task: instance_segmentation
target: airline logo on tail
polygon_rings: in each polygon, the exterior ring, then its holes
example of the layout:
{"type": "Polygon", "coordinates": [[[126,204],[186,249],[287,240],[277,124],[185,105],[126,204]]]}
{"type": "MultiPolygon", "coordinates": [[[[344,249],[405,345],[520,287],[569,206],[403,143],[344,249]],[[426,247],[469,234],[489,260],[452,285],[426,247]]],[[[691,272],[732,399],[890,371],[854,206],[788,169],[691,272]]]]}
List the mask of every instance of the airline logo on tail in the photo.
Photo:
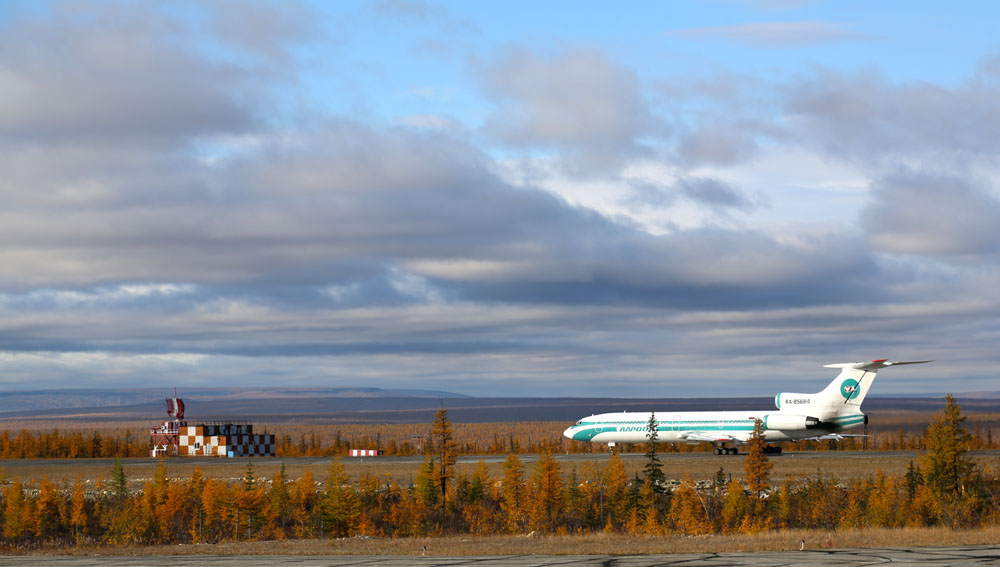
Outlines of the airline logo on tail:
{"type": "Polygon", "coordinates": [[[845,402],[858,396],[860,390],[858,381],[851,379],[846,379],[841,385],[841,393],[845,399],[845,402]]]}

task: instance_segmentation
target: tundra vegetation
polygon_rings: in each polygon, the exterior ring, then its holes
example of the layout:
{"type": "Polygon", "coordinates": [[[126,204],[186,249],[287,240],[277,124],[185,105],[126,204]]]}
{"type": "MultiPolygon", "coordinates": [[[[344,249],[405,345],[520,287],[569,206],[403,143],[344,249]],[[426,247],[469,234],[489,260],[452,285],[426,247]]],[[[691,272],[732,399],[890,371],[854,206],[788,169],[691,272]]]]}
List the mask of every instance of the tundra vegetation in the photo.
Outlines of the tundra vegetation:
{"type": "MultiPolygon", "coordinates": [[[[54,420],[22,419],[0,419],[0,459],[99,458],[143,458],[149,456],[149,421],[66,419],[54,420]]],[[[304,424],[285,419],[275,423],[256,423],[255,430],[276,433],[277,457],[319,457],[347,456],[353,448],[383,450],[386,456],[424,456],[432,449],[428,446],[429,432],[428,423],[346,424],[304,424]]],[[[511,453],[607,453],[606,445],[568,440],[561,435],[567,424],[563,421],[512,421],[508,422],[456,423],[452,425],[453,452],[458,455],[505,455],[511,453]]],[[[800,441],[785,446],[796,451],[851,451],[864,449],[878,451],[924,450],[929,411],[894,410],[880,413],[867,432],[868,438],[848,438],[841,441],[800,441]]],[[[1000,413],[995,412],[995,404],[990,404],[988,410],[970,413],[966,428],[971,437],[969,445],[970,450],[1000,449],[1000,435],[994,435],[993,430],[1000,422],[1000,413]]],[[[660,453],[699,453],[713,450],[709,444],[688,445],[667,443],[658,445],[660,453]]],[[[648,443],[619,445],[618,449],[626,453],[641,454],[648,451],[648,443]]]]}
{"type": "Polygon", "coordinates": [[[163,462],[139,490],[129,490],[123,469],[117,462],[95,489],[87,490],[82,480],[62,487],[45,478],[29,486],[19,480],[3,481],[0,522],[3,551],[82,546],[150,546],[167,544],[290,540],[363,536],[383,538],[513,536],[522,534],[591,536],[601,533],[639,536],[763,534],[794,530],[898,529],[927,526],[948,529],[994,529],[1000,525],[1000,474],[968,459],[973,442],[958,404],[948,395],[946,405],[923,434],[926,452],[899,477],[874,471],[867,477],[843,481],[824,475],[788,479],[778,484],[770,480],[770,465],[757,431],[748,446],[743,477],[729,480],[722,470],[711,480],[685,479],[678,484],[665,481],[655,447],[649,447],[644,473],[628,477],[622,459],[615,454],[601,464],[589,463],[581,470],[564,471],[552,454],[545,451],[529,470],[513,452],[503,462],[502,474],[492,476],[483,461],[470,471],[456,471],[454,432],[445,410],[440,411],[426,440],[427,457],[408,484],[369,473],[350,479],[336,456],[317,480],[308,468],[298,479],[286,478],[283,468],[269,478],[257,478],[251,463],[237,483],[205,477],[198,468],[186,479],[169,479],[163,462]]]}

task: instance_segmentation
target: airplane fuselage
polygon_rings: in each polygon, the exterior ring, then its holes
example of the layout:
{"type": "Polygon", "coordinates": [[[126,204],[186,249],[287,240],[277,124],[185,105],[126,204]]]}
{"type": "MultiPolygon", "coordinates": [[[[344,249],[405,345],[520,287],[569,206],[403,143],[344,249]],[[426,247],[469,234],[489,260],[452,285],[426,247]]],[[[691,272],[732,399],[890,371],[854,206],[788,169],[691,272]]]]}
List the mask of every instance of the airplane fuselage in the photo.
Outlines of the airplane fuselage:
{"type": "MultiPolygon", "coordinates": [[[[725,411],[721,412],[655,412],[658,442],[677,442],[698,443],[712,440],[724,443],[730,441],[748,439],[753,430],[755,420],[760,419],[764,426],[764,439],[769,442],[791,441],[840,432],[864,424],[865,414],[839,416],[829,421],[810,420],[804,419],[790,429],[785,422],[780,429],[769,427],[770,422],[780,419],[786,421],[788,416],[772,411],[757,412],[751,411],[725,411]]],[[[564,435],[570,439],[600,443],[648,443],[650,412],[621,412],[596,415],[584,418],[565,430],[564,435]]]]}
{"type": "Polygon", "coordinates": [[[658,442],[710,443],[716,446],[716,454],[734,454],[736,448],[726,448],[727,444],[741,445],[747,442],[752,434],[757,420],[762,421],[764,441],[770,443],[808,439],[841,439],[844,431],[867,423],[867,418],[861,411],[861,405],[879,369],[893,366],[925,363],[929,361],[890,362],[884,358],[869,362],[839,363],[825,366],[840,369],[840,373],[822,391],[812,394],[779,392],[775,397],[775,409],[759,411],[657,412],[628,412],[600,414],[584,418],[564,431],[564,436],[574,440],[613,445],[619,443],[643,443],[649,441],[651,416],[656,418],[657,438],[658,442]]]}

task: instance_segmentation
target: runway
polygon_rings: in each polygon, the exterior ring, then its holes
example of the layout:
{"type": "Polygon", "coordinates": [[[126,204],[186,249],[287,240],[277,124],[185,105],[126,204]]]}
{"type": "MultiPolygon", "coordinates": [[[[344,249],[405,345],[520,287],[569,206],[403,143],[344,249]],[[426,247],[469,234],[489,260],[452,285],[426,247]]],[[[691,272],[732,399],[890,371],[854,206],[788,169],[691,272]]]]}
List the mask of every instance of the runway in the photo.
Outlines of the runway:
{"type": "MultiPolygon", "coordinates": [[[[770,479],[777,482],[790,478],[801,478],[821,474],[843,479],[869,477],[878,471],[897,476],[905,473],[910,462],[919,462],[922,453],[915,451],[881,451],[877,452],[849,451],[789,451],[781,455],[769,456],[774,466],[770,479]]],[[[164,459],[169,478],[188,478],[196,467],[208,477],[232,481],[243,477],[251,461],[257,478],[270,478],[284,466],[287,479],[297,479],[309,468],[317,478],[323,479],[331,457],[261,458],[221,459],[217,457],[179,457],[164,459]]],[[[8,459],[0,462],[8,478],[33,483],[44,476],[55,482],[73,483],[79,475],[92,482],[109,479],[114,459],[8,459]]],[[[707,453],[679,453],[661,452],[659,456],[668,479],[681,479],[687,476],[697,480],[712,479],[721,467],[729,474],[740,476],[746,455],[718,456],[707,453]]],[[[420,455],[407,457],[343,458],[342,462],[349,477],[355,481],[365,474],[388,475],[403,486],[410,484],[424,458],[420,455]]],[[[159,463],[150,457],[121,460],[132,489],[138,489],[146,479],[152,478],[159,463]]],[[[605,466],[609,458],[606,453],[586,454],[558,454],[553,456],[561,465],[564,474],[590,466],[605,466]]],[[[494,478],[502,474],[501,464],[507,455],[459,456],[458,469],[469,472],[481,458],[494,478]]],[[[643,468],[646,457],[640,453],[622,455],[627,474],[631,475],[643,468]]],[[[988,465],[1000,455],[998,451],[973,452],[973,460],[988,465]]],[[[530,473],[539,456],[534,454],[520,454],[519,458],[530,473]]]]}
{"type": "MultiPolygon", "coordinates": [[[[251,460],[256,464],[265,464],[269,462],[282,462],[292,465],[314,466],[319,467],[325,466],[331,461],[331,457],[244,457],[229,459],[214,457],[172,457],[165,460],[166,465],[185,464],[197,465],[203,469],[245,462],[251,460]]],[[[861,458],[907,459],[918,459],[922,451],[796,451],[792,449],[780,455],[768,455],[773,460],[845,460],[861,458]]],[[[0,463],[8,468],[16,467],[20,464],[58,468],[74,468],[83,463],[102,468],[110,469],[115,460],[108,458],[80,459],[0,459],[0,463]]],[[[678,453],[660,451],[657,456],[664,462],[693,459],[705,459],[722,464],[734,462],[743,457],[745,453],[732,456],[715,456],[708,452],[696,452],[678,453]]],[[[389,464],[409,464],[418,465],[424,461],[424,456],[384,456],[361,458],[343,457],[343,462],[375,462],[389,464]]],[[[607,460],[607,455],[602,453],[554,454],[556,460],[567,463],[607,460]]],[[[504,455],[458,456],[458,464],[474,464],[481,459],[487,463],[501,463],[508,457],[504,455]]],[[[120,459],[125,466],[143,463],[158,463],[157,459],[147,458],[120,459]]],[[[1000,451],[996,450],[973,451],[974,456],[989,458],[1000,456],[1000,451]]],[[[619,456],[625,460],[642,460],[646,458],[644,453],[626,453],[619,456]]],[[[533,463],[538,459],[538,454],[518,454],[523,463],[533,463]]]]}
{"type": "Polygon", "coordinates": [[[582,556],[526,556],[438,557],[406,556],[263,556],[259,555],[207,556],[186,555],[182,556],[109,557],[105,556],[70,557],[62,556],[0,556],[0,566],[39,567],[82,567],[99,566],[128,567],[187,567],[204,565],[216,567],[272,567],[278,565],[301,567],[342,567],[365,566],[396,567],[444,567],[465,566],[488,567],[524,567],[547,566],[574,567],[619,567],[704,566],[776,567],[780,566],[821,567],[891,563],[896,566],[933,566],[1000,565],[1000,550],[994,545],[903,549],[814,550],[773,552],[623,556],[600,555],[582,556]]]}

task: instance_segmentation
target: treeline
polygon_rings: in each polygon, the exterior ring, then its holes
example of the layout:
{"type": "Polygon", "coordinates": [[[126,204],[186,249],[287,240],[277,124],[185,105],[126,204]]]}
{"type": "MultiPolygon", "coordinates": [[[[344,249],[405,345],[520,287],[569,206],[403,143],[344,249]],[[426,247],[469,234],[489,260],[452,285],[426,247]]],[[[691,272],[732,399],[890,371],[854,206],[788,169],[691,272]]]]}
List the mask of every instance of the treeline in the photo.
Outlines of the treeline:
{"type": "Polygon", "coordinates": [[[86,458],[124,458],[150,456],[150,439],[148,435],[136,434],[130,429],[95,430],[88,432],[77,430],[66,431],[54,429],[50,431],[34,431],[22,430],[14,434],[7,430],[0,431],[0,459],[86,458]]]}
{"type": "Polygon", "coordinates": [[[308,471],[293,481],[280,472],[270,479],[256,479],[250,469],[240,483],[206,478],[197,470],[186,479],[168,479],[162,466],[140,491],[129,493],[109,482],[89,492],[81,482],[62,490],[46,479],[30,491],[15,480],[3,492],[2,541],[6,550],[45,545],[139,545],[356,536],[398,537],[473,534],[573,533],[604,532],[657,535],[750,532],[784,528],[816,528],[929,526],[942,525],[965,528],[1000,525],[1000,479],[977,473],[959,495],[937,490],[916,464],[904,478],[876,473],[866,479],[842,482],[830,476],[790,480],[773,490],[750,491],[744,479],[726,483],[724,473],[708,483],[686,480],[676,487],[656,486],[639,477],[629,477],[617,454],[604,464],[564,475],[560,462],[545,453],[529,471],[514,454],[506,458],[501,476],[493,477],[482,463],[469,474],[460,473],[442,495],[434,476],[435,462],[422,466],[411,486],[401,486],[386,477],[367,475],[349,480],[338,460],[332,461],[321,483],[308,471]]]}
{"type": "Polygon", "coordinates": [[[46,479],[29,489],[17,481],[8,484],[2,494],[2,543],[7,551],[42,545],[134,545],[353,536],[407,537],[431,535],[613,532],[635,534],[695,534],[752,532],[788,528],[818,528],[932,526],[970,528],[1000,525],[1000,479],[994,471],[980,468],[965,457],[971,440],[957,406],[952,399],[923,436],[927,452],[899,478],[874,471],[869,477],[846,482],[827,476],[793,479],[772,487],[769,460],[763,450],[762,423],[748,444],[743,478],[730,481],[722,469],[710,480],[695,482],[687,478],[676,486],[663,480],[654,442],[648,446],[645,473],[629,477],[619,456],[566,473],[555,457],[544,452],[529,471],[513,453],[505,459],[500,476],[492,476],[482,461],[469,473],[454,470],[455,439],[445,413],[439,412],[429,436],[432,446],[410,485],[399,485],[386,476],[365,475],[357,479],[348,478],[338,458],[333,458],[321,483],[307,470],[299,479],[287,480],[282,469],[270,479],[256,479],[251,463],[241,481],[225,482],[204,477],[198,469],[187,479],[168,479],[162,461],[155,474],[139,491],[129,492],[123,468],[117,462],[108,480],[89,492],[82,481],[61,489],[46,479]]]}
{"type": "MultiPolygon", "coordinates": [[[[321,456],[348,456],[351,449],[380,449],[390,456],[424,455],[428,442],[428,424],[344,424],[340,425],[286,425],[257,427],[262,431],[276,431],[277,453],[278,457],[321,456]]],[[[129,427],[112,429],[28,431],[0,431],[0,459],[75,458],[122,458],[145,457],[149,455],[149,437],[144,430],[137,432],[129,427]]],[[[600,453],[608,451],[605,445],[567,440],[562,435],[566,422],[510,422],[506,423],[469,423],[454,425],[455,449],[459,455],[504,455],[510,453],[600,453]]],[[[925,450],[923,433],[911,433],[901,429],[895,432],[875,431],[867,438],[849,438],[839,441],[803,441],[787,444],[787,448],[795,450],[925,450]]],[[[991,426],[972,424],[969,445],[971,450],[1000,449],[1000,436],[993,436],[991,426]]],[[[702,452],[713,450],[710,445],[664,444],[660,449],[666,452],[702,452]]],[[[643,452],[644,443],[620,447],[624,452],[643,452]]]]}

